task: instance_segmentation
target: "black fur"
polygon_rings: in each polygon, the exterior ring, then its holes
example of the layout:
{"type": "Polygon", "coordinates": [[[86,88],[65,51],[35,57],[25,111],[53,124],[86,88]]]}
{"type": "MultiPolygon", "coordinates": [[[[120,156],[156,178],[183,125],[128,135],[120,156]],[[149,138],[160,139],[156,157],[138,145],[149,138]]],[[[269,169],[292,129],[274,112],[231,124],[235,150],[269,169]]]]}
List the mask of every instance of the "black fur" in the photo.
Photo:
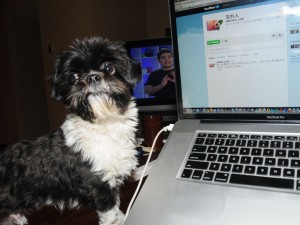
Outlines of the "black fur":
{"type": "MultiPolygon", "coordinates": [[[[119,143],[121,149],[127,146],[131,146],[126,152],[125,160],[131,159],[134,166],[128,168],[123,172],[123,167],[118,167],[121,171],[113,172],[119,176],[128,175],[128,170],[134,168],[136,164],[134,148],[132,143],[135,129],[132,124],[137,120],[131,112],[127,117],[124,116],[127,111],[134,112],[130,91],[141,77],[141,67],[129,58],[121,43],[111,41],[101,38],[94,37],[81,40],[76,40],[70,48],[59,56],[55,64],[55,74],[51,76],[49,80],[52,98],[65,104],[72,114],[69,118],[67,131],[63,127],[47,135],[38,138],[32,141],[22,141],[12,145],[0,153],[0,224],[10,216],[14,215],[12,220],[3,224],[24,224],[24,221],[16,221],[14,216],[19,214],[23,215],[27,210],[50,204],[60,208],[71,207],[90,207],[102,213],[114,208],[119,204],[118,191],[120,182],[109,182],[102,179],[107,171],[93,171],[92,159],[83,157],[83,153],[91,150],[79,148],[80,144],[88,142],[88,146],[95,146],[87,134],[81,139],[77,137],[70,137],[77,142],[71,146],[67,145],[65,133],[80,130],[83,125],[89,130],[92,124],[93,128],[102,129],[101,125],[114,121],[111,118],[104,122],[106,118],[110,116],[110,105],[113,106],[114,114],[118,120],[119,126],[127,124],[128,128],[120,132],[123,137],[131,139],[119,143]],[[105,107],[103,111],[99,107],[105,107]],[[75,122],[71,119],[75,117],[75,122]]],[[[119,213],[112,210],[112,214],[106,217],[100,224],[121,223],[120,217],[114,222],[111,215],[118,217],[119,213]]],[[[101,151],[108,155],[111,147],[100,146],[98,141],[99,153],[93,149],[91,157],[96,156],[101,158],[101,151]]],[[[105,140],[111,139],[109,131],[105,125],[105,140]]],[[[111,159],[118,159],[115,148],[111,159]]],[[[116,178],[123,182],[126,177],[116,178]]],[[[112,161],[116,163],[123,163],[112,161]]]]}
{"type": "Polygon", "coordinates": [[[56,204],[63,202],[66,207],[74,200],[78,201],[79,205],[93,208],[102,211],[106,211],[116,204],[117,189],[111,190],[108,184],[103,182],[99,179],[99,175],[95,175],[90,172],[91,166],[89,162],[83,161],[80,153],[75,153],[66,146],[63,133],[61,129],[50,134],[40,137],[33,141],[23,141],[8,147],[0,156],[0,221],[12,213],[24,213],[29,209],[43,206],[47,200],[51,200],[56,204]]]}

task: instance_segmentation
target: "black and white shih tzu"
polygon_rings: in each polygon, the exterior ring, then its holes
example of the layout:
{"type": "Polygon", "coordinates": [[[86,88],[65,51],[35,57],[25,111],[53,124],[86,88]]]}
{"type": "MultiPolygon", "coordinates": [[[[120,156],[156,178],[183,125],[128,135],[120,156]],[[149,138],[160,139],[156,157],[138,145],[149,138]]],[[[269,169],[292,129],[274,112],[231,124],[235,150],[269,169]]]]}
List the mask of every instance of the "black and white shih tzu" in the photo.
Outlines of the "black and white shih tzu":
{"type": "Polygon", "coordinates": [[[99,225],[115,225],[123,223],[124,215],[119,209],[119,188],[123,181],[136,167],[135,135],[137,123],[137,110],[130,91],[141,77],[141,68],[128,55],[121,43],[98,37],[93,37],[80,40],[76,40],[70,48],[59,56],[55,64],[55,74],[50,77],[51,95],[54,99],[63,102],[70,111],[61,127],[54,132],[31,141],[21,141],[10,146],[0,153],[0,224],[22,225],[27,223],[26,214],[27,210],[53,204],[60,209],[69,208],[89,207],[95,209],[99,216],[99,225]]]}

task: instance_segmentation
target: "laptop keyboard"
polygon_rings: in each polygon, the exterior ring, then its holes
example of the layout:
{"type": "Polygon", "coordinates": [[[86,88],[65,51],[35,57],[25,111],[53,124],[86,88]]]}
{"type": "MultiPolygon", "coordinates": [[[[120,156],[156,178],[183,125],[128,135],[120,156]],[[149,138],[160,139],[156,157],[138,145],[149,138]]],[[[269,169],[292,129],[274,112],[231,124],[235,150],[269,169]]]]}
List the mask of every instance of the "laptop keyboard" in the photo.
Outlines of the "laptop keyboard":
{"type": "Polygon", "coordinates": [[[196,132],[193,143],[183,163],[178,175],[178,178],[185,180],[193,181],[252,186],[268,188],[276,188],[296,191],[300,191],[300,136],[293,134],[289,135],[285,134],[240,133],[212,132],[196,132]]]}

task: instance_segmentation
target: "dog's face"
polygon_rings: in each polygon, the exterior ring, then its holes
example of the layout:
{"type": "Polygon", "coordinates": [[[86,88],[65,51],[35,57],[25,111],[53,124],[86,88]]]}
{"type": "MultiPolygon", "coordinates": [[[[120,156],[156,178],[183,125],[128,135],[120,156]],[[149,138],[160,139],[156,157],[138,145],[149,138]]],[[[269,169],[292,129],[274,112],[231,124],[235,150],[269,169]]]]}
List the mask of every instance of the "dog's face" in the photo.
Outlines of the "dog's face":
{"type": "Polygon", "coordinates": [[[75,113],[84,119],[92,122],[96,119],[104,118],[114,113],[121,114],[126,110],[131,100],[131,95],[130,90],[134,87],[141,77],[141,66],[129,58],[127,52],[120,43],[110,41],[106,39],[93,37],[75,41],[68,51],[62,53],[58,58],[55,65],[55,74],[50,78],[51,96],[56,100],[63,102],[70,109],[72,113],[75,113]]]}

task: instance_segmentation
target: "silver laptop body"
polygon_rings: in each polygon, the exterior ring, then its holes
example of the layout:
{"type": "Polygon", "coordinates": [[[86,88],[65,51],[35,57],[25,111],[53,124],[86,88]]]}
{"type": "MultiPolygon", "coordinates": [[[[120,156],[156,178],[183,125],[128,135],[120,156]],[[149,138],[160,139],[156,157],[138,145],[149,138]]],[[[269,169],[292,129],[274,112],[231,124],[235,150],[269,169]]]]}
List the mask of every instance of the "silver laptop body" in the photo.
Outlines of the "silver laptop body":
{"type": "Polygon", "coordinates": [[[260,0],[228,1],[169,0],[177,82],[177,98],[179,119],[172,131],[133,206],[124,225],[185,225],[189,224],[204,225],[265,225],[300,224],[300,156],[300,40],[300,0],[276,1],[260,0]]]}

